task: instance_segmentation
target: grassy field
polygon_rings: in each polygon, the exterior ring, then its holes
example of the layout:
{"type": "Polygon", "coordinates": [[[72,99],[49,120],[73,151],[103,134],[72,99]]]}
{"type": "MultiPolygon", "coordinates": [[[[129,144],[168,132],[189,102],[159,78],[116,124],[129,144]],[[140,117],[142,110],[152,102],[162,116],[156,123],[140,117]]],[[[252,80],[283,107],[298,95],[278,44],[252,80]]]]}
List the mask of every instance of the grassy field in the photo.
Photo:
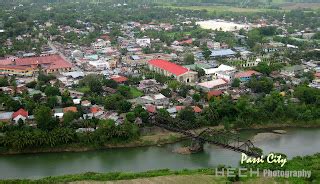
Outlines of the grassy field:
{"type": "Polygon", "coordinates": [[[181,7],[175,6],[166,6],[164,7],[172,8],[176,8],[192,10],[206,10],[209,12],[215,12],[219,14],[220,13],[232,12],[239,13],[253,13],[271,11],[277,11],[272,9],[253,8],[243,8],[227,6],[179,6],[181,7]]]}
{"type": "Polygon", "coordinates": [[[218,14],[229,12],[240,13],[255,13],[259,12],[278,11],[288,11],[298,9],[311,9],[315,10],[320,9],[320,2],[318,3],[284,3],[283,0],[276,0],[272,3],[274,3],[280,7],[282,9],[277,9],[257,8],[244,8],[229,6],[218,6],[220,5],[214,6],[184,6],[166,5],[163,7],[173,8],[177,8],[191,10],[206,10],[209,12],[214,12],[218,14]]]}
{"type": "Polygon", "coordinates": [[[311,9],[315,10],[320,9],[320,3],[284,3],[286,4],[281,4],[279,5],[281,9],[286,10],[304,9],[311,9]]]}
{"type": "Polygon", "coordinates": [[[71,182],[71,184],[215,184],[226,183],[226,178],[215,177],[212,175],[207,175],[195,174],[197,175],[193,175],[187,176],[189,175],[179,176],[162,176],[149,178],[145,178],[129,180],[109,181],[104,182],[88,181],[71,182]]]}
{"type": "Polygon", "coordinates": [[[135,98],[139,97],[143,95],[143,92],[142,92],[136,88],[132,87],[130,88],[130,92],[133,98],[135,98]]]}

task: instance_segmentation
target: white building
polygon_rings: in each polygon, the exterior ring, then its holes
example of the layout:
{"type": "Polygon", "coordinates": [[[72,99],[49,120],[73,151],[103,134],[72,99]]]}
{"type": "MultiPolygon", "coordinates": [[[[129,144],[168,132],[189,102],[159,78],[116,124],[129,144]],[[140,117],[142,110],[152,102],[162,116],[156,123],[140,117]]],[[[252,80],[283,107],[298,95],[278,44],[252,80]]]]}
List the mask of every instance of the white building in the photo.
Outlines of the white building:
{"type": "Polygon", "coordinates": [[[93,51],[94,50],[98,52],[102,51],[103,50],[108,46],[110,45],[110,41],[106,41],[102,39],[97,39],[97,41],[93,43],[92,44],[93,51]]]}
{"type": "Polygon", "coordinates": [[[228,81],[229,81],[233,80],[236,69],[233,67],[226,65],[223,64],[216,68],[212,68],[206,69],[207,68],[202,68],[205,72],[206,76],[211,77],[217,79],[224,79],[228,81]]]}
{"type": "Polygon", "coordinates": [[[229,86],[228,82],[222,79],[218,79],[210,81],[209,81],[201,83],[200,82],[197,86],[207,92],[213,90],[224,90],[228,88],[229,86]]]}
{"type": "Polygon", "coordinates": [[[147,47],[151,45],[151,41],[150,38],[143,38],[139,39],[136,39],[136,43],[141,47],[147,47]]]}
{"type": "Polygon", "coordinates": [[[89,61],[88,64],[94,67],[98,70],[102,70],[109,69],[110,67],[110,66],[109,62],[101,60],[96,60],[98,61],[89,61]]]}

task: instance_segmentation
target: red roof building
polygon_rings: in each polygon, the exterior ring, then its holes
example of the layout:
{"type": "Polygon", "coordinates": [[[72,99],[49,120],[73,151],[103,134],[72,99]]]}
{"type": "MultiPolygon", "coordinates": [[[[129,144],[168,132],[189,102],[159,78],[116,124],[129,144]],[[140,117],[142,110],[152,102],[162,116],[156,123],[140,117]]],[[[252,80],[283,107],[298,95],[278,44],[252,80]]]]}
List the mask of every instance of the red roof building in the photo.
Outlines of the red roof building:
{"type": "Polygon", "coordinates": [[[69,106],[71,107],[67,107],[63,108],[63,111],[64,113],[69,112],[76,112],[74,113],[78,112],[77,107],[73,106],[69,106]]]}
{"type": "Polygon", "coordinates": [[[155,59],[148,61],[148,63],[149,69],[163,75],[170,77],[170,76],[174,76],[179,82],[188,83],[193,83],[197,81],[197,72],[192,71],[187,68],[184,67],[168,61],[160,59],[155,59]]]}
{"type": "Polygon", "coordinates": [[[32,72],[36,69],[40,67],[45,71],[48,73],[56,72],[61,71],[67,71],[71,70],[72,66],[72,64],[67,61],[59,55],[49,55],[48,56],[32,57],[24,58],[20,58],[12,59],[9,63],[7,58],[4,62],[3,61],[5,60],[0,60],[0,63],[6,63],[4,64],[6,65],[1,65],[2,70],[7,69],[9,73],[7,74],[17,74],[22,73],[20,74],[26,73],[26,70],[32,72]]]}
{"type": "Polygon", "coordinates": [[[12,114],[12,119],[13,119],[20,115],[24,117],[28,117],[28,111],[25,110],[21,108],[20,109],[12,114]]]}
{"type": "MultiPolygon", "coordinates": [[[[203,111],[202,110],[200,107],[196,106],[192,106],[192,108],[195,113],[199,113],[203,111]]],[[[182,111],[180,110],[187,108],[184,106],[177,106],[175,107],[177,112],[182,111]]]]}
{"type": "Polygon", "coordinates": [[[150,113],[155,113],[156,111],[156,106],[152,105],[146,105],[147,111],[150,113]]]}
{"type": "Polygon", "coordinates": [[[256,71],[252,70],[249,70],[244,72],[240,72],[236,74],[235,73],[235,78],[250,77],[253,75],[260,75],[260,73],[256,71]]]}
{"type": "Polygon", "coordinates": [[[320,72],[317,72],[316,74],[315,72],[315,76],[316,78],[320,78],[320,72]]]}
{"type": "Polygon", "coordinates": [[[191,37],[190,39],[181,41],[178,43],[182,45],[183,44],[192,44],[193,43],[193,39],[191,37]]]}
{"type": "Polygon", "coordinates": [[[193,110],[195,113],[199,113],[203,111],[202,110],[200,107],[196,106],[195,107],[194,105],[193,110]]]}
{"type": "Polygon", "coordinates": [[[123,83],[127,81],[129,79],[127,77],[116,75],[115,75],[110,78],[118,83],[123,83]]]}
{"type": "Polygon", "coordinates": [[[211,90],[213,91],[209,91],[207,95],[208,99],[209,99],[213,97],[217,97],[222,95],[224,93],[220,90],[211,90]]]}
{"type": "Polygon", "coordinates": [[[102,110],[98,107],[96,106],[94,106],[90,108],[90,112],[94,114],[98,113],[98,112],[102,110]]]}
{"type": "Polygon", "coordinates": [[[171,62],[164,60],[158,59],[154,59],[149,61],[149,64],[154,66],[155,67],[162,69],[174,75],[178,76],[183,74],[190,70],[187,69],[187,68],[181,66],[171,62]]]}

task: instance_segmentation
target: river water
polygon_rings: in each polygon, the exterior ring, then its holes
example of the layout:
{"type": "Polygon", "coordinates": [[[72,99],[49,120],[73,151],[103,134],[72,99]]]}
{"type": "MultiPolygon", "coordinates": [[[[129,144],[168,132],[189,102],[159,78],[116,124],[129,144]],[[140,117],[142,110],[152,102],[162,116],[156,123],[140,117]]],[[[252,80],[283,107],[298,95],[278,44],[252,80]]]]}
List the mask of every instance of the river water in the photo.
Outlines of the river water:
{"type": "MultiPolygon", "coordinates": [[[[190,155],[182,155],[172,152],[175,148],[184,146],[187,142],[183,142],[160,147],[153,146],[151,147],[128,148],[72,153],[52,153],[30,154],[6,156],[0,156],[0,179],[17,178],[40,178],[48,176],[71,174],[87,172],[105,172],[130,171],[134,172],[167,168],[175,170],[180,170],[186,168],[190,169],[203,168],[214,168],[221,164],[232,166],[238,166],[240,158],[240,153],[238,153],[211,145],[205,145],[203,152],[190,155]]],[[[271,152],[278,152],[285,153],[289,158],[300,155],[308,155],[320,152],[320,129],[288,129],[286,134],[273,139],[268,139],[255,143],[254,145],[264,150],[264,154],[271,152]]],[[[259,131],[242,131],[241,135],[247,138],[251,138],[259,131]]]]}

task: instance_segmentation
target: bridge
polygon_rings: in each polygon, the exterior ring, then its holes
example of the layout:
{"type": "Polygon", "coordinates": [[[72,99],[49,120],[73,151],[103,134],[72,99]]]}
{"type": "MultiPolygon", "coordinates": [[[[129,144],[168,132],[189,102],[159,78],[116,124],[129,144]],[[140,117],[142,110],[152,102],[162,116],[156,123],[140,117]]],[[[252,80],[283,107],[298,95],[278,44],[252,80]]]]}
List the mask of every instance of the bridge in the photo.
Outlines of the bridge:
{"type": "Polygon", "coordinates": [[[208,128],[204,130],[199,133],[197,133],[194,131],[190,130],[186,130],[179,125],[180,124],[175,124],[175,126],[170,125],[164,121],[162,121],[160,116],[157,120],[154,116],[150,116],[152,117],[150,119],[153,125],[163,128],[167,130],[180,133],[192,139],[195,144],[196,141],[197,145],[201,145],[201,150],[204,143],[207,143],[215,145],[224,148],[238,152],[244,153],[249,156],[258,157],[262,156],[261,155],[261,154],[258,150],[250,140],[244,140],[234,133],[227,131],[216,130],[208,128]]]}

